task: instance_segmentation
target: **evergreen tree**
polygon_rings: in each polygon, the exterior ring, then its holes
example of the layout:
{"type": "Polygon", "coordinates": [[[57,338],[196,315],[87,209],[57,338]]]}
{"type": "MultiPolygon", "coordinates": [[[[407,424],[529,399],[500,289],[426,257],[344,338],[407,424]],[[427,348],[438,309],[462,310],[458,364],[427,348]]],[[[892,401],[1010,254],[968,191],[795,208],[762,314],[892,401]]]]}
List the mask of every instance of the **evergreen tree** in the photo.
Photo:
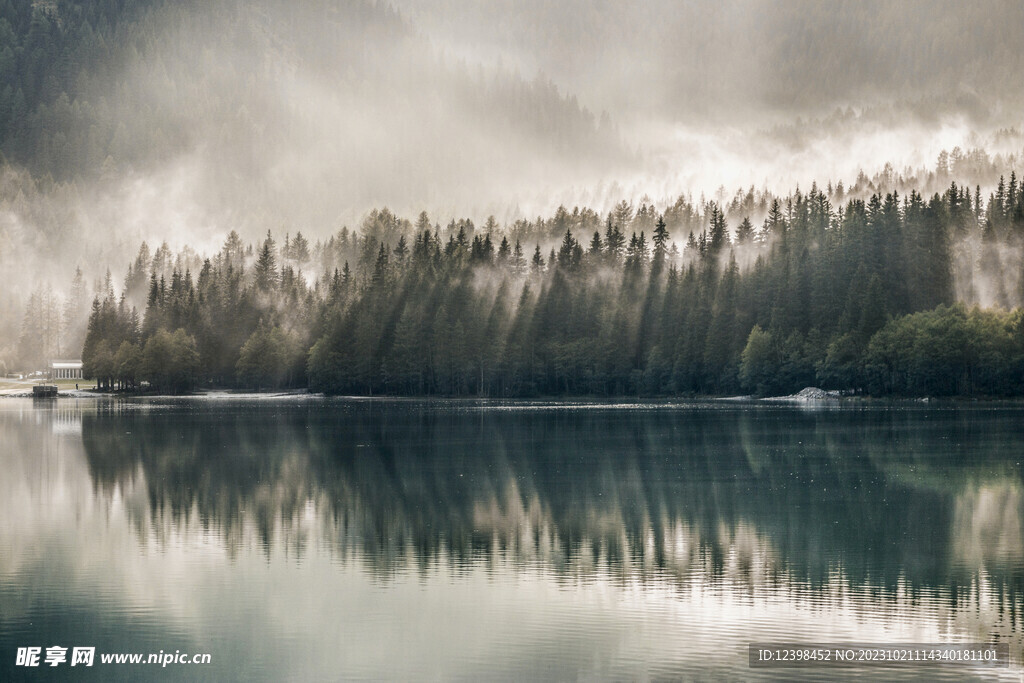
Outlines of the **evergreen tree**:
{"type": "Polygon", "coordinates": [[[744,217],[744,218],[736,230],[736,243],[739,245],[745,245],[751,243],[754,237],[754,230],[749,217],[744,217]]]}
{"type": "Polygon", "coordinates": [[[531,262],[532,268],[535,272],[543,270],[545,266],[545,261],[541,253],[539,243],[535,248],[535,250],[531,262]]]}
{"type": "Polygon", "coordinates": [[[277,252],[275,243],[269,231],[260,250],[259,256],[254,267],[254,275],[256,287],[262,292],[267,293],[277,287],[279,275],[277,268],[277,252]]]}

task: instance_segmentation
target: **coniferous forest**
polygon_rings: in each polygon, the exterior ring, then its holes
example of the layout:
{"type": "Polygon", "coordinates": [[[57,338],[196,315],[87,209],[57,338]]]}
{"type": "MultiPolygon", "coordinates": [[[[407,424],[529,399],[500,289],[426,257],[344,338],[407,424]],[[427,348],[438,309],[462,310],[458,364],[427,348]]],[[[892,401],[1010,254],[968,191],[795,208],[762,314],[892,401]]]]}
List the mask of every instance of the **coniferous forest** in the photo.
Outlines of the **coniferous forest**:
{"type": "Polygon", "coordinates": [[[956,681],[994,667],[1024,675],[1024,0],[643,0],[0,0],[0,683],[46,669],[138,664],[135,677],[225,680],[738,680],[785,677],[790,666],[872,680],[897,665],[922,666],[920,679],[956,681]]]}
{"type": "MultiPolygon", "coordinates": [[[[963,14],[952,0],[900,6],[867,2],[838,8],[810,2],[696,4],[654,3],[637,19],[644,31],[622,32],[625,6],[602,11],[535,1],[518,14],[483,6],[460,8],[474,41],[523,43],[527,54],[545,56],[549,71],[530,78],[530,63],[486,64],[434,49],[429,36],[451,39],[451,3],[112,0],[0,1],[0,359],[0,374],[43,367],[52,359],[78,355],[104,388],[180,393],[205,388],[300,389],[334,393],[489,397],[786,394],[810,385],[867,395],[1012,396],[1024,393],[1024,215],[1015,118],[988,141],[1013,153],[989,157],[978,136],[939,156],[934,171],[892,166],[843,188],[841,182],[781,195],[742,189],[735,198],[621,201],[646,191],[615,184],[641,168],[643,181],[664,180],[649,151],[667,146],[672,167],[701,167],[701,158],[668,145],[673,137],[730,114],[753,158],[791,151],[793,162],[825,143],[841,157],[843,139],[882,129],[896,138],[963,119],[969,133],[996,126],[996,113],[1019,111],[1020,7],[1006,2],[963,14]],[[216,254],[138,242],[159,234],[176,245],[235,228],[216,254]],[[529,207],[579,204],[528,221],[515,203],[532,188],[551,186],[529,207]],[[645,155],[623,141],[617,122],[635,120],[649,115],[645,155]],[[553,182],[601,187],[589,196],[563,196],[553,182]],[[912,27],[894,48],[883,36],[898,23],[912,27]],[[125,271],[95,276],[139,249],[125,271]],[[347,216],[366,216],[356,228],[335,230],[347,216]],[[447,216],[501,214],[482,223],[447,216]],[[572,58],[594,43],[594,60],[572,58]],[[63,297],[51,284],[71,281],[63,297]]],[[[689,186],[667,179],[664,198],[689,186]]]]}
{"type": "Polygon", "coordinates": [[[246,246],[233,232],[217,254],[203,259],[191,250],[173,256],[165,245],[152,254],[145,243],[127,272],[121,297],[108,279],[106,296],[94,300],[82,355],[88,372],[104,386],[174,392],[207,387],[259,389],[302,388],[329,393],[505,397],[568,396],[786,394],[810,385],[872,395],[947,396],[1015,396],[1024,388],[1024,313],[1010,304],[1021,300],[1021,275],[1007,257],[1024,242],[1024,200],[1015,174],[988,197],[955,184],[932,196],[886,194],[834,206],[823,190],[772,199],[763,222],[731,224],[713,201],[700,210],[681,200],[662,213],[622,202],[604,218],[591,210],[560,210],[550,219],[478,226],[467,220],[435,225],[424,212],[414,224],[385,210],[371,212],[357,232],[344,228],[325,242],[310,243],[300,232],[246,246]],[[993,308],[966,307],[963,290],[984,287],[995,300],[993,308]]]}

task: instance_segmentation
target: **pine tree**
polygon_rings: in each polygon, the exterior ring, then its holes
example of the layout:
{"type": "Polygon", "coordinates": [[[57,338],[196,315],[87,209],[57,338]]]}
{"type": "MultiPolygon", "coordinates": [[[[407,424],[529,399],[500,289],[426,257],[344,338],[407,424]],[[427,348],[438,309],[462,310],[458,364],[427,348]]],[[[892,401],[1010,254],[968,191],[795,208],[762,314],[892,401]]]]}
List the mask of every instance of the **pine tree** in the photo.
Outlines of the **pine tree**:
{"type": "Polygon", "coordinates": [[[404,266],[409,252],[405,236],[401,235],[395,248],[393,251],[395,258],[396,266],[400,268],[404,266]]]}
{"type": "MultiPolygon", "coordinates": [[[[526,264],[522,247],[519,240],[516,240],[511,263],[512,271],[514,275],[521,275],[525,272],[526,264]]],[[[539,247],[534,257],[535,259],[539,254],[539,247]]],[[[539,266],[543,266],[542,262],[539,266]]]]}
{"type": "Polygon", "coordinates": [[[781,204],[777,198],[773,198],[766,221],[766,227],[769,235],[773,236],[780,236],[785,233],[787,227],[781,204]]]}
{"type": "Polygon", "coordinates": [[[300,230],[291,242],[291,259],[301,264],[306,263],[310,260],[309,241],[304,237],[300,230]]]}
{"type": "Polygon", "coordinates": [[[745,245],[749,244],[753,241],[754,231],[752,224],[749,217],[744,217],[744,218],[736,230],[736,243],[739,245],[745,245]]]}
{"type": "Polygon", "coordinates": [[[736,355],[736,333],[737,291],[739,276],[739,270],[734,253],[730,252],[729,263],[722,276],[721,283],[717,289],[710,326],[708,330],[704,353],[705,368],[709,375],[709,379],[715,392],[732,391],[736,386],[738,369],[735,365],[736,355]]]}
{"type": "Polygon", "coordinates": [[[264,241],[254,268],[254,275],[256,287],[264,293],[269,292],[277,287],[279,279],[279,274],[277,268],[277,259],[276,246],[269,230],[264,241]]]}
{"type": "Polygon", "coordinates": [[[613,223],[612,216],[613,215],[609,214],[605,235],[606,254],[607,254],[611,263],[616,264],[621,260],[625,243],[625,239],[623,234],[619,227],[613,223]]]}
{"type": "Polygon", "coordinates": [[[708,235],[708,252],[709,256],[717,256],[728,243],[728,233],[726,221],[724,215],[716,204],[712,204],[711,208],[709,232],[708,235]]]}
{"type": "Polygon", "coordinates": [[[535,251],[532,258],[531,263],[533,271],[535,272],[543,270],[545,266],[545,262],[541,252],[539,244],[535,246],[535,251]]]}
{"type": "Polygon", "coordinates": [[[511,247],[506,236],[503,235],[497,254],[498,263],[504,264],[508,262],[511,254],[511,247]]]}
{"type": "Polygon", "coordinates": [[[560,267],[569,270],[574,270],[579,266],[582,253],[581,247],[568,228],[563,238],[557,257],[557,262],[560,267]]]}
{"type": "Polygon", "coordinates": [[[667,255],[669,234],[663,216],[658,216],[652,236],[654,251],[653,259],[659,271],[667,255]]]}

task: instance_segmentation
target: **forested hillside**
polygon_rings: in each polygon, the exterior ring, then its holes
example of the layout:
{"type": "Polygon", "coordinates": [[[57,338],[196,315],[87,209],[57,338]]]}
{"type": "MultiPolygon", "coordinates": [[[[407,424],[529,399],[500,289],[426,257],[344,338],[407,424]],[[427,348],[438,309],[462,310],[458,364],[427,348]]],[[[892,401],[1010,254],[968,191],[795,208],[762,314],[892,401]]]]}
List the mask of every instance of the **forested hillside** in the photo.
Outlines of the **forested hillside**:
{"type": "Polygon", "coordinates": [[[0,371],[33,369],[82,349],[89,370],[106,384],[177,392],[205,386],[305,387],[333,392],[492,396],[781,393],[810,384],[873,393],[1008,395],[1021,390],[1018,308],[1024,301],[1020,124],[1021,6],[995,0],[960,14],[953,3],[732,2],[682,6],[663,2],[598,9],[587,3],[464,3],[460,0],[96,0],[0,0],[0,371]]]}
{"type": "MultiPolygon", "coordinates": [[[[393,107],[414,107],[420,120],[435,120],[439,103],[446,102],[445,116],[474,128],[498,127],[525,143],[545,142],[555,151],[602,155],[600,147],[617,145],[609,130],[599,135],[596,117],[543,81],[530,82],[506,72],[477,70],[438,58],[421,36],[388,5],[359,0],[336,3],[323,0],[290,3],[273,0],[207,2],[154,0],[129,0],[22,2],[0,1],[0,148],[8,160],[60,181],[147,167],[212,144],[224,170],[239,171],[253,162],[274,163],[263,148],[296,143],[303,127],[320,127],[325,114],[345,114],[330,122],[341,131],[369,123],[360,119],[374,112],[383,122],[399,114],[379,105],[389,99],[393,107]],[[349,101],[343,109],[323,89],[349,101]]],[[[344,143],[348,153],[359,153],[359,139],[337,140],[335,135],[322,143],[344,143]]],[[[403,161],[415,163],[423,148],[407,144],[403,161]]]]}
{"type": "Polygon", "coordinates": [[[1023,296],[1019,254],[1024,238],[1024,197],[1015,175],[988,198],[954,184],[943,194],[877,195],[836,208],[817,188],[771,203],[764,223],[730,225],[716,204],[664,212],[621,204],[604,218],[590,210],[559,211],[554,217],[506,226],[455,221],[442,228],[423,213],[414,224],[385,210],[372,212],[357,234],[344,229],[325,242],[310,243],[301,233],[246,247],[233,233],[219,253],[203,260],[191,251],[173,258],[164,246],[152,256],[145,245],[128,273],[123,297],[110,290],[94,303],[83,354],[88,373],[110,386],[178,391],[205,386],[304,387],[331,393],[478,396],[780,394],[811,385],[883,395],[1019,395],[1024,389],[1024,315],[1018,306],[1023,296]],[[995,286],[998,307],[983,309],[957,303],[957,290],[995,286]],[[556,233],[562,238],[550,251],[539,246],[556,233]]]}
{"type": "Polygon", "coordinates": [[[819,115],[840,108],[923,99],[918,115],[932,118],[942,111],[956,111],[982,117],[990,115],[998,102],[1019,107],[1021,91],[1016,76],[1024,67],[1024,6],[1012,0],[979,0],[967,11],[954,0],[866,0],[822,3],[815,0],[725,0],[682,3],[672,0],[651,0],[641,3],[595,3],[588,0],[494,0],[482,3],[471,0],[395,0],[395,5],[414,21],[455,45],[529,68],[542,68],[556,80],[620,118],[635,110],[674,120],[686,114],[734,120],[764,117],[766,111],[796,115],[819,115]],[[637,92],[645,95],[643,105],[636,104],[637,92]]]}
{"type": "Polygon", "coordinates": [[[102,292],[105,266],[124,263],[143,239],[166,238],[179,245],[236,230],[249,241],[271,228],[325,235],[376,206],[408,207],[488,205],[539,184],[543,187],[593,164],[611,168],[630,156],[611,125],[544,78],[497,67],[486,68],[448,56],[389,5],[365,0],[217,0],[213,2],[152,0],[0,0],[0,309],[0,370],[33,368],[68,350],[58,337],[78,338],[93,292],[102,292]],[[87,291],[85,309],[71,310],[78,297],[68,287],[80,267],[87,291]],[[17,341],[26,311],[40,333],[27,349],[17,341]]]}
{"type": "Polygon", "coordinates": [[[630,157],[611,124],[542,77],[468,63],[444,54],[387,4],[363,0],[245,0],[104,0],[97,2],[0,0],[0,273],[18,311],[0,323],[0,360],[11,361],[13,344],[6,322],[17,321],[32,289],[65,287],[78,266],[89,283],[102,278],[105,263],[123,263],[143,239],[168,238],[180,245],[235,229],[250,241],[270,228],[324,235],[382,205],[411,212],[422,207],[510,205],[514,194],[576,176],[581,167],[613,167],[630,157]]]}

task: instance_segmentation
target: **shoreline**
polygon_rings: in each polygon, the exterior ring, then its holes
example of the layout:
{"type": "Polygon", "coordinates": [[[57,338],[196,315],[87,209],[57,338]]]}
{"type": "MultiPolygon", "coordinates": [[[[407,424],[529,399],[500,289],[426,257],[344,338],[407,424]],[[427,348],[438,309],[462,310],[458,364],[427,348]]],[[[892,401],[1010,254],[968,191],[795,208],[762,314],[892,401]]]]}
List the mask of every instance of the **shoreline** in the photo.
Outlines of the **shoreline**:
{"type": "Polygon", "coordinates": [[[603,404],[618,406],[634,406],[641,403],[652,407],[707,403],[819,407],[864,405],[907,405],[1024,404],[1024,397],[961,396],[931,397],[844,395],[837,391],[816,390],[813,394],[805,390],[791,395],[758,397],[754,395],[715,396],[711,395],[671,396],[643,396],[627,395],[605,396],[586,395],[576,396],[487,397],[475,396],[407,395],[387,394],[383,395],[329,394],[305,390],[277,391],[238,391],[227,389],[214,389],[182,394],[136,393],[100,391],[88,389],[59,391],[56,397],[34,397],[31,391],[0,393],[0,399],[32,399],[39,402],[74,399],[119,399],[126,400],[145,399],[168,400],[263,400],[300,398],[326,400],[409,402],[442,402],[510,404],[542,404],[591,406],[603,404]]]}

